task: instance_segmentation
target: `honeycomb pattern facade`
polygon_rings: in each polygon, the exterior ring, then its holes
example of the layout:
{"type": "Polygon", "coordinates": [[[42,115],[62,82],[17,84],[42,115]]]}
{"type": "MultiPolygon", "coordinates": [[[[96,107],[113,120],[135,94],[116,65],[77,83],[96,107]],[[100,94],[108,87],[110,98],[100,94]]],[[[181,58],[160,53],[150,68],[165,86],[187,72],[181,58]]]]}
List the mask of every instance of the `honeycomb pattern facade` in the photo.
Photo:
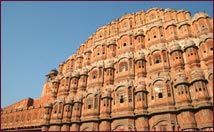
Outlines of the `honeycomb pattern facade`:
{"type": "Polygon", "coordinates": [[[178,11],[170,9],[153,8],[147,11],[142,11],[125,15],[101,27],[80,46],[76,54],[71,55],[66,61],[60,64],[58,70],[52,70],[46,76],[46,80],[41,97],[37,99],[26,99],[2,109],[2,118],[1,128],[4,130],[12,130],[17,129],[21,130],[68,131],[84,131],[88,130],[93,131],[113,131],[158,130],[162,131],[183,130],[213,130],[213,48],[213,19],[203,12],[199,12],[190,17],[190,12],[183,10],[178,11]]]}

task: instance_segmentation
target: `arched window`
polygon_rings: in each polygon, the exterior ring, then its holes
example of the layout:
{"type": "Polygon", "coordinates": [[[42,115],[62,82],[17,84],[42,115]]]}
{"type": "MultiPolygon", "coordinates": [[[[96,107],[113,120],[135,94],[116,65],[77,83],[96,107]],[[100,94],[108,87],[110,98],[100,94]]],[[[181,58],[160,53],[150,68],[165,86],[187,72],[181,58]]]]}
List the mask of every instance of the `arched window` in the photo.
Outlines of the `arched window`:
{"type": "Polygon", "coordinates": [[[143,63],[142,61],[138,61],[137,65],[138,63],[138,68],[144,68],[143,63]]]}
{"type": "Polygon", "coordinates": [[[120,103],[124,103],[124,98],[121,94],[120,99],[120,103]]]}
{"type": "Polygon", "coordinates": [[[163,97],[162,93],[158,93],[158,98],[163,98],[163,97]]]}
{"type": "Polygon", "coordinates": [[[141,101],[142,99],[142,94],[143,93],[139,92],[137,94],[137,101],[141,101]]]}
{"type": "Polygon", "coordinates": [[[204,21],[200,21],[199,23],[201,27],[201,31],[204,31],[208,29],[205,24],[204,21]]]}
{"type": "Polygon", "coordinates": [[[120,105],[120,103],[124,103],[125,102],[125,98],[127,98],[126,92],[125,92],[123,88],[121,88],[117,91],[116,95],[117,97],[117,101],[120,105]]]}
{"type": "Polygon", "coordinates": [[[150,19],[153,20],[155,19],[155,16],[156,15],[152,14],[150,19]]]}
{"type": "Polygon", "coordinates": [[[94,108],[97,109],[98,105],[98,95],[96,95],[95,98],[94,104],[94,108]]]}
{"type": "Polygon", "coordinates": [[[93,99],[92,98],[88,98],[87,101],[87,108],[90,109],[93,107],[93,99]]]}
{"type": "MultiPolygon", "coordinates": [[[[158,81],[154,84],[155,98],[163,98],[164,96],[164,86],[162,81],[158,81]]],[[[167,92],[167,91],[166,90],[166,92],[167,92]]]]}
{"type": "Polygon", "coordinates": [[[94,70],[92,73],[92,79],[96,79],[97,77],[97,70],[94,70]]]}
{"type": "Polygon", "coordinates": [[[123,72],[128,70],[128,63],[125,61],[124,61],[120,63],[119,66],[119,72],[123,72]]]}
{"type": "Polygon", "coordinates": [[[132,90],[130,86],[128,89],[128,94],[129,102],[132,102],[132,90]]]}
{"type": "Polygon", "coordinates": [[[154,57],[154,64],[156,64],[161,63],[161,59],[160,55],[158,55],[154,57]]]}

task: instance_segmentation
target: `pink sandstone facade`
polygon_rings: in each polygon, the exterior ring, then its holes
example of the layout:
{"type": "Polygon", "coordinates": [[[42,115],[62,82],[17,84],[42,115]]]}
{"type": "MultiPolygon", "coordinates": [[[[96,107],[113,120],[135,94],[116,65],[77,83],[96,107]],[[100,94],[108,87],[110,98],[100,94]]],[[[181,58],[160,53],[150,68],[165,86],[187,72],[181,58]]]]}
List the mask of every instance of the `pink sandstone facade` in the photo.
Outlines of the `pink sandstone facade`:
{"type": "Polygon", "coordinates": [[[66,61],[60,64],[58,70],[52,70],[46,75],[46,79],[41,97],[37,99],[28,98],[4,108],[1,111],[1,129],[6,130],[15,130],[72,131],[112,131],[135,130],[139,131],[148,130],[170,130],[213,130],[213,19],[203,12],[199,12],[190,17],[190,12],[183,10],[176,11],[171,9],[153,8],[147,11],[142,11],[125,15],[101,27],[80,46],[76,54],[71,55],[66,61]]]}

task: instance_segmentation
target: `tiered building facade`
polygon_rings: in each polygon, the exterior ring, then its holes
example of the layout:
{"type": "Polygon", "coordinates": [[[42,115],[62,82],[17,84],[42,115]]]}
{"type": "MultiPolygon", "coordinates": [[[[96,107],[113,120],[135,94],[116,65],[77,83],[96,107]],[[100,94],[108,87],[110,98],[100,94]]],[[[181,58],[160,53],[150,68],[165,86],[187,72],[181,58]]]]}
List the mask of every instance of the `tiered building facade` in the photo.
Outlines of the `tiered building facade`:
{"type": "Polygon", "coordinates": [[[94,131],[153,130],[213,130],[213,19],[203,12],[198,12],[191,17],[189,11],[155,8],[146,11],[142,11],[125,15],[101,27],[80,46],[76,54],[71,55],[66,61],[60,64],[58,70],[53,70],[47,75],[41,98],[35,99],[28,98],[16,103],[2,109],[1,114],[1,129],[6,130],[38,130],[51,131],[55,130],[60,131],[84,131],[89,130],[94,131]]]}

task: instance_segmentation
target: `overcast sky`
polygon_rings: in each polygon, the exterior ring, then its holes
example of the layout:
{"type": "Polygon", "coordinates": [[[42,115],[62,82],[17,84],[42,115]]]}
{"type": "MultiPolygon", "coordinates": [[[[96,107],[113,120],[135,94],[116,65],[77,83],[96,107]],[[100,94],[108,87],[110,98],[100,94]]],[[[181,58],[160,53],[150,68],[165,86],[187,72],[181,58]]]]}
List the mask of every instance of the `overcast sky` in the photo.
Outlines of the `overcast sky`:
{"type": "Polygon", "coordinates": [[[162,2],[155,1],[153,2],[99,2],[94,2],[2,2],[1,25],[2,27],[1,55],[1,107],[4,107],[28,97],[35,98],[39,98],[41,95],[46,74],[52,69],[57,68],[59,63],[67,59],[71,54],[75,53],[80,44],[82,43],[100,27],[120,17],[126,13],[131,13],[143,10],[147,10],[153,7],[170,8],[177,10],[182,9],[189,10],[192,15],[199,11],[206,11],[213,19],[212,8],[212,2],[168,2],[170,1],[162,2]]]}

